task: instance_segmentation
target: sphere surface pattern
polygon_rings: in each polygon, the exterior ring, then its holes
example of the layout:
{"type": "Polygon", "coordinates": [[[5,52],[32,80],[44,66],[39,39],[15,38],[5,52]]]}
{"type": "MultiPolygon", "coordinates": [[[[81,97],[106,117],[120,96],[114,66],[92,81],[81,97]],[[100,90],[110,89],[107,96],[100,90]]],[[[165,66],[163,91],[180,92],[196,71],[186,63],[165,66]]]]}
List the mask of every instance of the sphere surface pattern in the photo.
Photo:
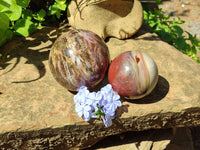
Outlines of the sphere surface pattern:
{"type": "Polygon", "coordinates": [[[142,98],[143,97],[147,95],[152,91],[156,84],[158,79],[158,71],[157,66],[152,58],[148,55],[147,54],[140,51],[128,51],[121,54],[114,59],[111,63],[108,73],[108,79],[113,88],[118,94],[127,98],[134,99],[142,98]]]}
{"type": "Polygon", "coordinates": [[[84,30],[70,30],[59,37],[54,43],[50,52],[49,59],[49,63],[50,69],[53,75],[58,82],[67,89],[72,91],[76,91],[79,87],[84,86],[91,88],[98,84],[104,77],[109,64],[109,52],[107,47],[104,42],[99,36],[92,32],[84,30]]]}

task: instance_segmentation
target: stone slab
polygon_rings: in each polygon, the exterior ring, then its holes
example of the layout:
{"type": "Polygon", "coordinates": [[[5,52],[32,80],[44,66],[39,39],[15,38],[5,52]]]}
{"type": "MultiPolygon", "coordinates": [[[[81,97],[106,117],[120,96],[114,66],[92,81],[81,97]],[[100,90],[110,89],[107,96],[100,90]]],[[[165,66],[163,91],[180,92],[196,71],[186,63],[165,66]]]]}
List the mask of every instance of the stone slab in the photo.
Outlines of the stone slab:
{"type": "Polygon", "coordinates": [[[153,129],[149,130],[141,131],[128,132],[113,136],[111,136],[107,137],[91,147],[84,150],[136,150],[195,150],[195,148],[193,145],[193,143],[190,129],[187,127],[181,127],[183,128],[165,129],[159,129],[155,130],[153,129]]]}
{"type": "MultiPolygon", "coordinates": [[[[178,51],[166,43],[162,41],[144,25],[135,36],[130,39],[122,40],[111,38],[107,39],[106,43],[109,47],[111,58],[112,59],[123,51],[134,50],[140,50],[148,53],[154,59],[158,66],[159,72],[159,78],[158,83],[154,91],[148,96],[140,100],[128,101],[122,99],[123,105],[117,113],[117,117],[110,128],[105,128],[102,121],[86,122],[79,118],[74,110],[73,95],[56,82],[50,72],[48,65],[48,57],[50,48],[57,37],[63,32],[68,30],[68,27],[55,28],[49,27],[42,28],[26,38],[16,38],[2,47],[3,56],[0,61],[0,149],[58,149],[83,148],[91,146],[104,137],[117,134],[128,131],[140,131],[150,129],[154,129],[200,125],[200,77],[200,67],[197,63],[187,56],[178,51]]],[[[106,78],[99,86],[107,83],[106,78]]]]}

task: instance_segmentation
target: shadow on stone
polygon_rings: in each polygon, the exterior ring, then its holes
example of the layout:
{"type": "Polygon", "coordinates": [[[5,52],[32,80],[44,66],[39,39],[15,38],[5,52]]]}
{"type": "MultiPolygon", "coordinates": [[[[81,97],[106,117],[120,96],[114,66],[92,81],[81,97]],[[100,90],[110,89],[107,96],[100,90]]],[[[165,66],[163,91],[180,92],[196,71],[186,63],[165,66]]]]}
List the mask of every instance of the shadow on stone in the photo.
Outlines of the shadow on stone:
{"type": "Polygon", "coordinates": [[[0,61],[0,68],[4,69],[8,67],[8,66],[11,68],[6,70],[8,71],[3,72],[0,76],[10,72],[17,67],[17,66],[20,62],[22,57],[28,60],[24,63],[26,64],[30,64],[34,65],[37,69],[40,76],[36,78],[31,80],[25,81],[15,81],[11,83],[26,83],[35,81],[43,77],[46,73],[46,67],[43,62],[43,61],[48,60],[50,48],[51,48],[52,44],[60,34],[61,32],[62,31],[53,27],[49,27],[47,28],[43,28],[35,32],[28,37],[27,38],[23,37],[16,37],[12,40],[8,42],[3,46],[1,50],[2,52],[2,58],[0,61]],[[10,63],[10,62],[13,58],[15,61],[14,63],[10,63]]]}
{"type": "Polygon", "coordinates": [[[131,37],[130,38],[130,39],[139,40],[143,39],[144,40],[148,40],[152,41],[152,40],[156,41],[156,40],[160,41],[162,39],[158,38],[160,37],[156,35],[150,27],[145,23],[143,23],[141,27],[136,34],[135,34],[131,37]],[[147,33],[153,33],[155,34],[151,34],[151,36],[147,36],[143,37],[142,35],[146,34],[147,33]]]}
{"type": "MultiPolygon", "coordinates": [[[[119,150],[118,149],[140,149],[145,142],[146,142],[146,146],[149,144],[151,144],[148,146],[152,146],[153,144],[153,142],[157,142],[168,141],[167,143],[169,143],[169,142],[172,137],[172,129],[168,129],[162,130],[164,129],[157,130],[151,129],[153,130],[140,131],[134,132],[136,131],[131,131],[123,133],[122,134],[109,136],[100,141],[93,146],[89,148],[85,149],[86,150],[102,149],[105,148],[111,149],[111,148],[119,150]],[[148,143],[149,141],[150,143],[148,143]]],[[[164,145],[166,144],[164,143],[163,143],[164,145]]],[[[148,149],[147,146],[146,148],[148,149]]],[[[160,144],[159,146],[161,146],[160,144]]]]}
{"type": "Polygon", "coordinates": [[[131,103],[140,104],[146,104],[155,103],[163,99],[167,94],[169,90],[169,88],[170,86],[168,81],[163,77],[159,75],[158,82],[156,86],[152,92],[148,95],[141,99],[133,100],[129,100],[124,98],[123,100],[127,101],[131,103]]]}
{"type": "MultiPolygon", "coordinates": [[[[124,113],[128,113],[128,109],[129,105],[127,104],[125,105],[120,106],[122,107],[118,107],[115,113],[116,118],[117,117],[122,117],[120,116],[124,113]]],[[[119,124],[119,123],[118,122],[118,124],[119,124]]]]}

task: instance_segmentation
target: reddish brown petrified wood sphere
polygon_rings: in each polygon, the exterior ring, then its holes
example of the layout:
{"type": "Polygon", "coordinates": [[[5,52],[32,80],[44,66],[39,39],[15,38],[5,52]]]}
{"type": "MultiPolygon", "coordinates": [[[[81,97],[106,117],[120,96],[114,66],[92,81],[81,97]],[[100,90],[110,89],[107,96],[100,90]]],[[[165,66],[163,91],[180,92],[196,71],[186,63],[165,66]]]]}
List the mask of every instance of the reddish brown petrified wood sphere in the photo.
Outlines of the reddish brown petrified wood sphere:
{"type": "Polygon", "coordinates": [[[120,95],[130,99],[136,99],[141,98],[147,95],[152,91],[156,84],[158,79],[158,71],[157,66],[152,58],[148,55],[147,54],[140,51],[128,51],[121,54],[114,59],[111,63],[108,73],[108,79],[114,90],[120,95]]]}

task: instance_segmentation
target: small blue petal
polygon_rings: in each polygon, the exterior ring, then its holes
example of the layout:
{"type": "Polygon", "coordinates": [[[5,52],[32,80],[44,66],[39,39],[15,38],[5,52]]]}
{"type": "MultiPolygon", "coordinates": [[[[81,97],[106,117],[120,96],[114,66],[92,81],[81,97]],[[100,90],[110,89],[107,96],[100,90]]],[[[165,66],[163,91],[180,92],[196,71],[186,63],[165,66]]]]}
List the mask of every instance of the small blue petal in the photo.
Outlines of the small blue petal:
{"type": "Polygon", "coordinates": [[[86,100],[86,97],[82,96],[79,96],[79,103],[84,104],[86,100]]]}
{"type": "Polygon", "coordinates": [[[87,90],[87,87],[85,86],[81,86],[81,87],[76,90],[78,91],[87,90]]]}
{"type": "Polygon", "coordinates": [[[105,99],[102,100],[102,105],[105,106],[108,104],[108,101],[105,99]]]}
{"type": "Polygon", "coordinates": [[[119,100],[114,103],[119,107],[121,107],[122,106],[121,101],[120,102],[119,100]]]}
{"type": "Polygon", "coordinates": [[[82,118],[86,121],[89,121],[91,119],[89,118],[84,118],[86,117],[82,118]]]}
{"type": "Polygon", "coordinates": [[[93,99],[97,98],[96,97],[96,92],[92,92],[88,94],[88,98],[93,99]]]}
{"type": "Polygon", "coordinates": [[[80,104],[76,104],[75,107],[75,109],[78,113],[78,111],[82,111],[82,106],[80,104]]]}
{"type": "Polygon", "coordinates": [[[84,115],[83,118],[85,121],[89,121],[90,119],[90,113],[86,111],[84,111],[84,115]]]}
{"type": "Polygon", "coordinates": [[[90,111],[91,109],[92,108],[88,105],[85,105],[84,108],[85,111],[90,111]]]}
{"type": "Polygon", "coordinates": [[[84,116],[85,118],[89,118],[90,114],[88,111],[84,111],[84,116]]]}
{"type": "Polygon", "coordinates": [[[113,102],[113,104],[111,104],[109,108],[110,112],[115,112],[116,108],[116,106],[113,102]]]}
{"type": "Polygon", "coordinates": [[[79,117],[82,117],[83,113],[84,112],[81,111],[77,112],[79,117]]]}
{"type": "Polygon", "coordinates": [[[113,101],[113,94],[111,93],[109,94],[108,94],[106,98],[108,102],[109,103],[113,101]]]}
{"type": "Polygon", "coordinates": [[[95,111],[99,110],[98,109],[97,104],[99,104],[95,102],[95,104],[94,102],[92,106],[95,111]]]}
{"type": "Polygon", "coordinates": [[[85,87],[80,88],[77,94],[80,96],[82,96],[87,97],[89,93],[89,89],[88,91],[87,87],[83,86],[85,87]]]}
{"type": "Polygon", "coordinates": [[[119,100],[120,98],[121,97],[117,94],[114,94],[113,96],[113,100],[119,100]]]}
{"type": "Polygon", "coordinates": [[[102,100],[103,95],[102,94],[99,90],[96,94],[96,98],[95,99],[99,101],[102,100]]]}
{"type": "Polygon", "coordinates": [[[75,104],[79,102],[79,97],[80,96],[76,95],[73,97],[74,101],[75,104]]]}
{"type": "Polygon", "coordinates": [[[101,87],[101,92],[107,94],[108,93],[112,93],[113,91],[112,86],[109,84],[107,84],[107,85],[102,88],[101,87]]]}
{"type": "Polygon", "coordinates": [[[112,119],[109,115],[105,115],[103,118],[104,125],[107,127],[110,127],[112,124],[112,119]]]}
{"type": "Polygon", "coordinates": [[[85,101],[85,104],[90,105],[92,105],[94,100],[92,99],[87,98],[85,101]]]}
{"type": "Polygon", "coordinates": [[[115,116],[115,110],[114,112],[109,110],[108,110],[106,114],[110,116],[115,116]]]}
{"type": "Polygon", "coordinates": [[[93,112],[91,115],[91,118],[97,118],[97,114],[96,116],[93,112]]]}

